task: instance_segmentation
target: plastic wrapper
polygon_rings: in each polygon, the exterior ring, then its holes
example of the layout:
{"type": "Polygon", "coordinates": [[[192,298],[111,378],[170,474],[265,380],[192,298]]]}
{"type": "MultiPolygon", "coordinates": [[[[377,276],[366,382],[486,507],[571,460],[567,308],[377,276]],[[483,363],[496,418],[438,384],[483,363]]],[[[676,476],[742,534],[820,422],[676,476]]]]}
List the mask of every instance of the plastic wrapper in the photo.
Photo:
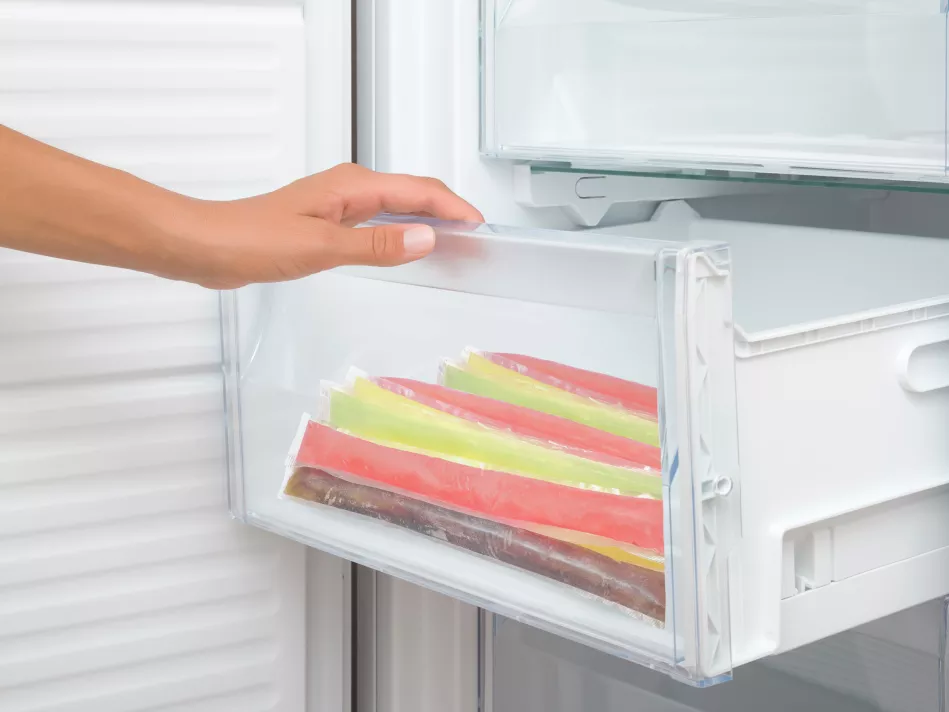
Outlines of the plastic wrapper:
{"type": "Polygon", "coordinates": [[[474,350],[468,348],[459,362],[443,361],[440,369],[439,380],[441,384],[450,388],[520,406],[559,417],[652,446],[659,446],[658,420],[652,415],[632,411],[534,379],[514,369],[495,363],[474,350]]]}
{"type": "Polygon", "coordinates": [[[654,499],[613,495],[601,492],[573,488],[547,481],[465,465],[424,454],[391,448],[341,432],[322,424],[309,422],[294,461],[298,465],[320,469],[365,484],[425,498],[430,501],[501,521],[523,522],[550,527],[545,533],[558,538],[570,538],[568,531],[556,533],[553,528],[589,534],[604,539],[573,537],[574,543],[608,548],[621,542],[656,553],[663,551],[663,520],[662,503],[654,499]]]}
{"type": "Polygon", "coordinates": [[[663,515],[661,465],[655,416],[648,412],[650,395],[647,387],[547,362],[504,354],[481,354],[468,350],[461,365],[444,364],[440,375],[447,386],[407,380],[371,377],[353,369],[344,385],[323,383],[320,422],[305,421],[282,494],[299,500],[343,509],[393,524],[598,596],[662,624],[665,616],[663,515]]]}
{"type": "Polygon", "coordinates": [[[519,438],[509,433],[451,415],[380,387],[363,376],[354,376],[346,387],[328,387],[324,389],[324,421],[335,428],[393,447],[432,453],[454,461],[550,481],[574,487],[628,495],[643,495],[659,499],[662,495],[662,481],[657,472],[644,467],[620,466],[586,458],[519,438]]]}
{"type": "Polygon", "coordinates": [[[661,452],[659,448],[606,432],[562,418],[515,405],[432,384],[406,379],[376,378],[372,381],[383,388],[407,397],[425,405],[470,421],[509,431],[521,437],[546,442],[553,447],[581,453],[585,457],[623,466],[644,467],[658,471],[661,469],[661,452]]]}
{"type": "Polygon", "coordinates": [[[584,532],[563,529],[546,525],[522,521],[515,524],[520,528],[583,547],[597,552],[616,560],[660,572],[665,571],[665,559],[663,554],[654,550],[645,549],[629,544],[615,541],[584,532]]]}
{"type": "Polygon", "coordinates": [[[664,576],[660,573],[609,558],[589,549],[500,523],[444,508],[396,493],[348,481],[316,468],[296,467],[285,486],[285,493],[292,497],[357,513],[445,541],[453,545],[555,580],[642,614],[659,622],[665,619],[664,576]]]}
{"type": "Polygon", "coordinates": [[[481,352],[480,356],[498,365],[515,371],[534,380],[607,404],[618,406],[631,412],[638,413],[656,418],[658,411],[658,398],[657,389],[637,383],[598,373],[572,367],[550,361],[528,356],[504,353],[493,353],[481,352]]]}

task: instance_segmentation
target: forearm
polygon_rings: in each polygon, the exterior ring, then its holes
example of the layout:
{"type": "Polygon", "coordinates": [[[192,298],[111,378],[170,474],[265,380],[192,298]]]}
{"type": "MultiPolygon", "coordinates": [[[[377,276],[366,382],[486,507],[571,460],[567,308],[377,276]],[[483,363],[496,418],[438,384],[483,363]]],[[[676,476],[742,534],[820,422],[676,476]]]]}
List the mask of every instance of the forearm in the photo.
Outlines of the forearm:
{"type": "Polygon", "coordinates": [[[173,264],[176,258],[167,252],[173,241],[169,239],[188,210],[190,200],[119,171],[73,156],[0,126],[0,246],[69,259],[161,273],[163,263],[173,264]]]}
{"type": "Polygon", "coordinates": [[[419,259],[432,251],[436,239],[432,227],[407,223],[356,229],[351,227],[381,212],[422,213],[450,220],[484,221],[480,213],[437,180],[409,176],[380,174],[348,163],[302,179],[267,194],[230,201],[200,201],[165,190],[125,173],[75,157],[0,126],[0,246],[73,260],[132,269],[215,288],[229,289],[250,283],[295,279],[345,264],[391,266],[419,259]]]}

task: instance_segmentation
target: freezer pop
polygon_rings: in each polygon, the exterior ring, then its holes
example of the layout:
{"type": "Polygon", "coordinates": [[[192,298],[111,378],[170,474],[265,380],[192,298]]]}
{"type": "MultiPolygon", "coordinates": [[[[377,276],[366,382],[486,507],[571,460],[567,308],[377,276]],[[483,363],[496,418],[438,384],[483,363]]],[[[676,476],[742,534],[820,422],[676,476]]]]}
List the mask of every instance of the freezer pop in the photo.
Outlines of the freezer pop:
{"type": "Polygon", "coordinates": [[[579,450],[584,457],[622,466],[646,467],[657,471],[661,470],[661,454],[659,448],[622,437],[559,417],[511,404],[436,385],[408,379],[376,378],[372,381],[381,387],[431,407],[467,420],[479,422],[494,428],[507,430],[519,436],[550,443],[554,447],[579,450]]]}
{"type": "Polygon", "coordinates": [[[595,428],[653,446],[659,446],[658,424],[655,419],[591,400],[535,380],[494,363],[474,352],[468,352],[463,363],[443,362],[440,375],[440,383],[446,387],[510,403],[564,418],[595,428]]]}
{"type": "Polygon", "coordinates": [[[583,532],[530,522],[504,520],[503,523],[586,548],[618,561],[660,572],[665,571],[665,558],[663,553],[638,547],[634,545],[583,532]]]}
{"type": "Polygon", "coordinates": [[[662,496],[662,479],[654,472],[643,468],[619,467],[587,459],[522,440],[510,434],[462,420],[381,388],[364,378],[354,378],[348,391],[338,388],[329,388],[328,424],[338,429],[397,448],[420,450],[466,464],[547,480],[574,487],[630,495],[662,496]]]}
{"type": "Polygon", "coordinates": [[[524,530],[435,506],[395,493],[343,480],[319,469],[300,467],[290,476],[285,492],[292,497],[345,510],[390,523],[437,539],[467,550],[560,582],[641,613],[659,622],[665,621],[664,577],[661,573],[619,562],[590,550],[524,530]]]}
{"type": "MultiPolygon", "coordinates": [[[[661,501],[647,498],[622,496],[575,488],[509,473],[469,466],[422,454],[390,448],[333,429],[323,424],[308,422],[296,458],[296,464],[331,472],[341,477],[411,495],[422,496],[432,501],[487,517],[515,522],[525,522],[588,534],[602,539],[572,535],[574,542],[609,548],[620,542],[655,552],[663,552],[663,510],[661,501]]],[[[567,537],[568,533],[560,533],[557,538],[567,537]]]]}
{"type": "Polygon", "coordinates": [[[523,355],[504,353],[481,353],[483,357],[496,364],[515,371],[535,380],[567,391],[605,403],[618,406],[629,411],[657,417],[658,408],[657,389],[637,383],[598,373],[572,367],[546,360],[523,355]]]}

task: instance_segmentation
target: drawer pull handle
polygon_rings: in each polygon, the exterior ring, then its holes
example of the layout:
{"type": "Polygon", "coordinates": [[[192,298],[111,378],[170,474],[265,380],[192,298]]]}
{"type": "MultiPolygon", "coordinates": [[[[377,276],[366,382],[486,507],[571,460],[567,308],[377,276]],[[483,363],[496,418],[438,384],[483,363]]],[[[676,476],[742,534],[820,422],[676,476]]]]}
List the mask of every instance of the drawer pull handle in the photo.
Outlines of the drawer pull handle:
{"type": "Polygon", "coordinates": [[[942,340],[908,348],[899,355],[897,366],[898,377],[901,385],[906,391],[916,393],[925,393],[949,387],[949,340],[942,340]]]}

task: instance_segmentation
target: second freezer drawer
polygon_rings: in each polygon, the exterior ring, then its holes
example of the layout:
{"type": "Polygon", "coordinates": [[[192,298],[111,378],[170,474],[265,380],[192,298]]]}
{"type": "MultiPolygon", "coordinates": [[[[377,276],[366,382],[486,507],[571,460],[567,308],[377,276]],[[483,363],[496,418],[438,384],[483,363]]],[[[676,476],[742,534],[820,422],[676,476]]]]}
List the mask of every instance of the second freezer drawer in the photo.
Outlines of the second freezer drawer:
{"type": "MultiPolygon", "coordinates": [[[[803,234],[707,221],[660,220],[620,236],[435,223],[440,240],[432,258],[390,270],[354,269],[223,295],[232,511],[248,522],[703,685],[729,677],[733,661],[742,662],[797,644],[949,591],[941,576],[916,586],[912,563],[945,553],[949,538],[931,515],[949,481],[949,455],[931,425],[949,416],[949,399],[939,386],[938,343],[949,340],[949,319],[924,275],[900,289],[869,290],[865,297],[832,287],[850,268],[846,233],[822,234],[821,268],[783,280],[805,288],[782,306],[765,278],[769,262],[803,234]],[[840,614],[840,600],[877,591],[886,595],[840,614]],[[888,297],[909,305],[872,309],[888,297]]],[[[933,240],[905,243],[930,273],[949,266],[949,249],[933,240]]],[[[895,237],[867,238],[878,269],[894,270],[895,237]]]]}

